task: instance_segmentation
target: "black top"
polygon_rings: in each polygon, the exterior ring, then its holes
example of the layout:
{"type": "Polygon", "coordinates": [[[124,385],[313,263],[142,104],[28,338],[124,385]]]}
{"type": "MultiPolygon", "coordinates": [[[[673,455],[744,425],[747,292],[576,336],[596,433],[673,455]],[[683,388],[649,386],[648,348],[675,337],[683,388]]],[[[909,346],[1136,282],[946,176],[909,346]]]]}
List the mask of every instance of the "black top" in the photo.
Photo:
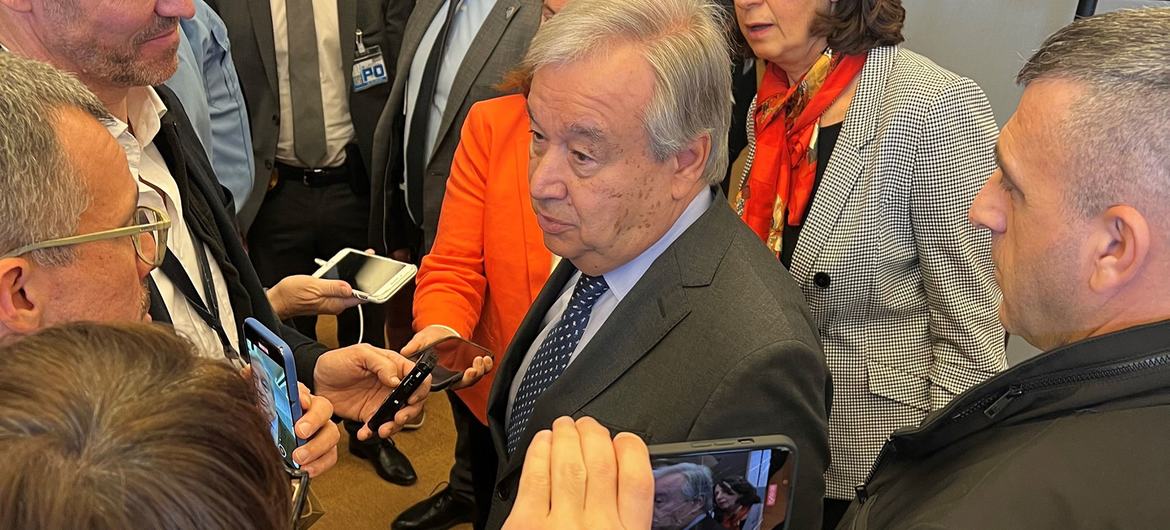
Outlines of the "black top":
{"type": "MultiPolygon", "coordinates": [[[[842,123],[840,122],[835,124],[821,127],[819,133],[817,145],[817,163],[812,194],[808,203],[810,209],[820,184],[839,135],[842,123]]],[[[803,224],[799,225],[786,225],[784,229],[780,259],[785,268],[790,268],[792,257],[798,241],[803,224]]],[[[802,217],[807,221],[807,208],[802,217]]]]}

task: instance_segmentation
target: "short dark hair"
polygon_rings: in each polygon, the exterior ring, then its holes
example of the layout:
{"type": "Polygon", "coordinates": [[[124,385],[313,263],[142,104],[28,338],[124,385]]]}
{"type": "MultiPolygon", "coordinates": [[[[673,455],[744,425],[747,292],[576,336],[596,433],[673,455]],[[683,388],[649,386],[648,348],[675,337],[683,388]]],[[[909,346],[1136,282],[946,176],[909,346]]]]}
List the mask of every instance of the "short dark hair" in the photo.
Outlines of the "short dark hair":
{"type": "Polygon", "coordinates": [[[721,487],[727,492],[736,494],[737,498],[737,504],[744,507],[748,507],[761,502],[756,488],[742,476],[732,476],[724,479],[717,483],[715,487],[721,487]]]}
{"type": "Polygon", "coordinates": [[[288,528],[291,522],[290,481],[257,407],[253,386],[225,363],[196,357],[191,345],[168,328],[144,324],[105,325],[76,323],[39,332],[0,348],[0,452],[6,459],[0,470],[0,528],[288,528]]]}
{"type": "Polygon", "coordinates": [[[814,22],[812,30],[814,35],[826,35],[829,47],[835,52],[846,54],[860,54],[881,46],[892,46],[905,41],[902,32],[906,13],[901,0],[835,0],[833,9],[828,13],[820,14],[814,22]]]}
{"type": "Polygon", "coordinates": [[[1169,199],[1170,167],[1166,162],[1166,153],[1170,151],[1170,50],[1170,8],[1149,8],[1114,11],[1075,21],[1049,36],[1018,73],[1017,82],[1026,86],[1041,80],[1059,80],[1074,83],[1084,90],[1064,119],[1055,124],[1065,145],[1068,203],[1071,213],[1093,217],[1114,204],[1128,204],[1150,212],[1164,212],[1169,199]]]}

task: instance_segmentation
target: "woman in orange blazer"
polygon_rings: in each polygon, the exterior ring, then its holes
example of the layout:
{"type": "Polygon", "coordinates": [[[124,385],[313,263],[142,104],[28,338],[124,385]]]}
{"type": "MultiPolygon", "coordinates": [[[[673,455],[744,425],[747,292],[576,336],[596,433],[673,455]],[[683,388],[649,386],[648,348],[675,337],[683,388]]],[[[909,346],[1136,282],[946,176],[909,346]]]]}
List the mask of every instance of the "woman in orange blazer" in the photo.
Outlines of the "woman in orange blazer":
{"type": "MultiPolygon", "coordinates": [[[[473,104],[463,125],[461,140],[455,153],[441,211],[436,239],[430,252],[421,262],[413,305],[415,336],[401,351],[405,356],[440,338],[456,334],[488,348],[495,356],[494,363],[498,365],[523,317],[551,273],[553,259],[544,242],[532,208],[528,188],[530,124],[524,95],[510,95],[473,104]]],[[[495,455],[486,421],[487,398],[494,379],[494,370],[476,384],[454,392],[459,398],[451,400],[457,428],[456,459],[448,487],[435,495],[449,497],[441,502],[423,502],[419,505],[459,504],[462,509],[475,499],[466,498],[467,470],[459,468],[470,460],[473,485],[485,484],[488,508],[495,469],[495,455]]]]}

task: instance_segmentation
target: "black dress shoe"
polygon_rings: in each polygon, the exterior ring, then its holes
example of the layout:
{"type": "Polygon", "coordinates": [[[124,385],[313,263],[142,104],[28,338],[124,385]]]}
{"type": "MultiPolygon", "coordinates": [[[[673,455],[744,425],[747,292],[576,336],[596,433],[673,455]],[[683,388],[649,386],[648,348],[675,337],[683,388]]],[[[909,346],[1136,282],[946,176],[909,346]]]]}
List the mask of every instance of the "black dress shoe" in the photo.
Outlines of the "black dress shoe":
{"type": "Polygon", "coordinates": [[[349,451],[354,455],[372,462],[376,472],[382,479],[397,485],[409,486],[417,482],[417,475],[409,459],[401,452],[397,448],[393,441],[389,439],[372,439],[364,442],[357,440],[356,434],[351,433],[349,447],[349,451]]]}
{"type": "Polygon", "coordinates": [[[453,495],[448,487],[407,509],[394,520],[391,526],[391,530],[445,530],[462,523],[471,523],[474,519],[475,505],[472,501],[459,498],[453,495]]]}

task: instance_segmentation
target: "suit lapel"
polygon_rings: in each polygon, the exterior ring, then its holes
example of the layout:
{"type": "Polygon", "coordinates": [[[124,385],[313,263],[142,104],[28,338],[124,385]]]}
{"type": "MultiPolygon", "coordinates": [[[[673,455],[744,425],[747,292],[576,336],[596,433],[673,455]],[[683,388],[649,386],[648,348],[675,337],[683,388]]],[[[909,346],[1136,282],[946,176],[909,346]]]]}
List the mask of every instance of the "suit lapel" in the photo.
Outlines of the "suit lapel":
{"type": "MultiPolygon", "coordinates": [[[[446,0],[419,0],[412,12],[405,27],[402,43],[396,66],[395,81],[395,86],[400,87],[402,97],[404,98],[407,79],[411,65],[421,43],[423,36],[433,21],[438,12],[446,0]]],[[[393,111],[401,114],[401,109],[397,108],[393,111]]]]}
{"type": "MultiPolygon", "coordinates": [[[[355,33],[357,28],[356,11],[356,0],[337,0],[337,5],[339,21],[339,44],[341,48],[342,66],[343,75],[347,77],[352,72],[356,43],[351,38],[355,33]]],[[[350,88],[352,92],[352,82],[350,88]]]]}
{"type": "Polygon", "coordinates": [[[533,303],[509,345],[503,363],[498,369],[488,400],[488,416],[493,438],[501,462],[506,460],[505,449],[506,445],[504,437],[506,430],[504,423],[508,397],[512,383],[526,354],[534,339],[541,329],[541,323],[546,313],[558,297],[568,281],[577,270],[568,260],[563,260],[554,271],[533,303]]]}
{"type": "MultiPolygon", "coordinates": [[[[558,379],[539,399],[518,447],[526,448],[537,431],[549,427],[555,418],[564,415],[574,415],[616,381],[639,360],[648,353],[691,312],[686,289],[709,286],[732,240],[726,235],[738,220],[726,206],[726,199],[718,192],[710,208],[675,241],[647,270],[573,362],[558,379]],[[711,240],[724,242],[716,251],[712,250],[711,240]]],[[[510,458],[501,454],[501,462],[506,462],[498,479],[502,480],[518,470],[524,459],[524,451],[518,451],[510,458]]]]}
{"type": "Polygon", "coordinates": [[[839,136],[830,158],[793,254],[791,268],[793,276],[799,280],[808,276],[839,221],[844,205],[851,195],[864,170],[863,151],[876,135],[882,96],[893,61],[889,49],[879,48],[870,52],[862,72],[858,88],[848,110],[839,136]]]}
{"type": "Polygon", "coordinates": [[[278,95],[277,75],[272,17],[269,1],[259,0],[248,0],[247,2],[253,27],[253,33],[257,42],[259,52],[272,93],[278,95]]]}
{"type": "Polygon", "coordinates": [[[453,82],[437,132],[436,138],[441,139],[447,134],[474,81],[478,76],[513,18],[522,7],[520,0],[500,0],[493,8],[476,35],[460,65],[453,82]]]}

